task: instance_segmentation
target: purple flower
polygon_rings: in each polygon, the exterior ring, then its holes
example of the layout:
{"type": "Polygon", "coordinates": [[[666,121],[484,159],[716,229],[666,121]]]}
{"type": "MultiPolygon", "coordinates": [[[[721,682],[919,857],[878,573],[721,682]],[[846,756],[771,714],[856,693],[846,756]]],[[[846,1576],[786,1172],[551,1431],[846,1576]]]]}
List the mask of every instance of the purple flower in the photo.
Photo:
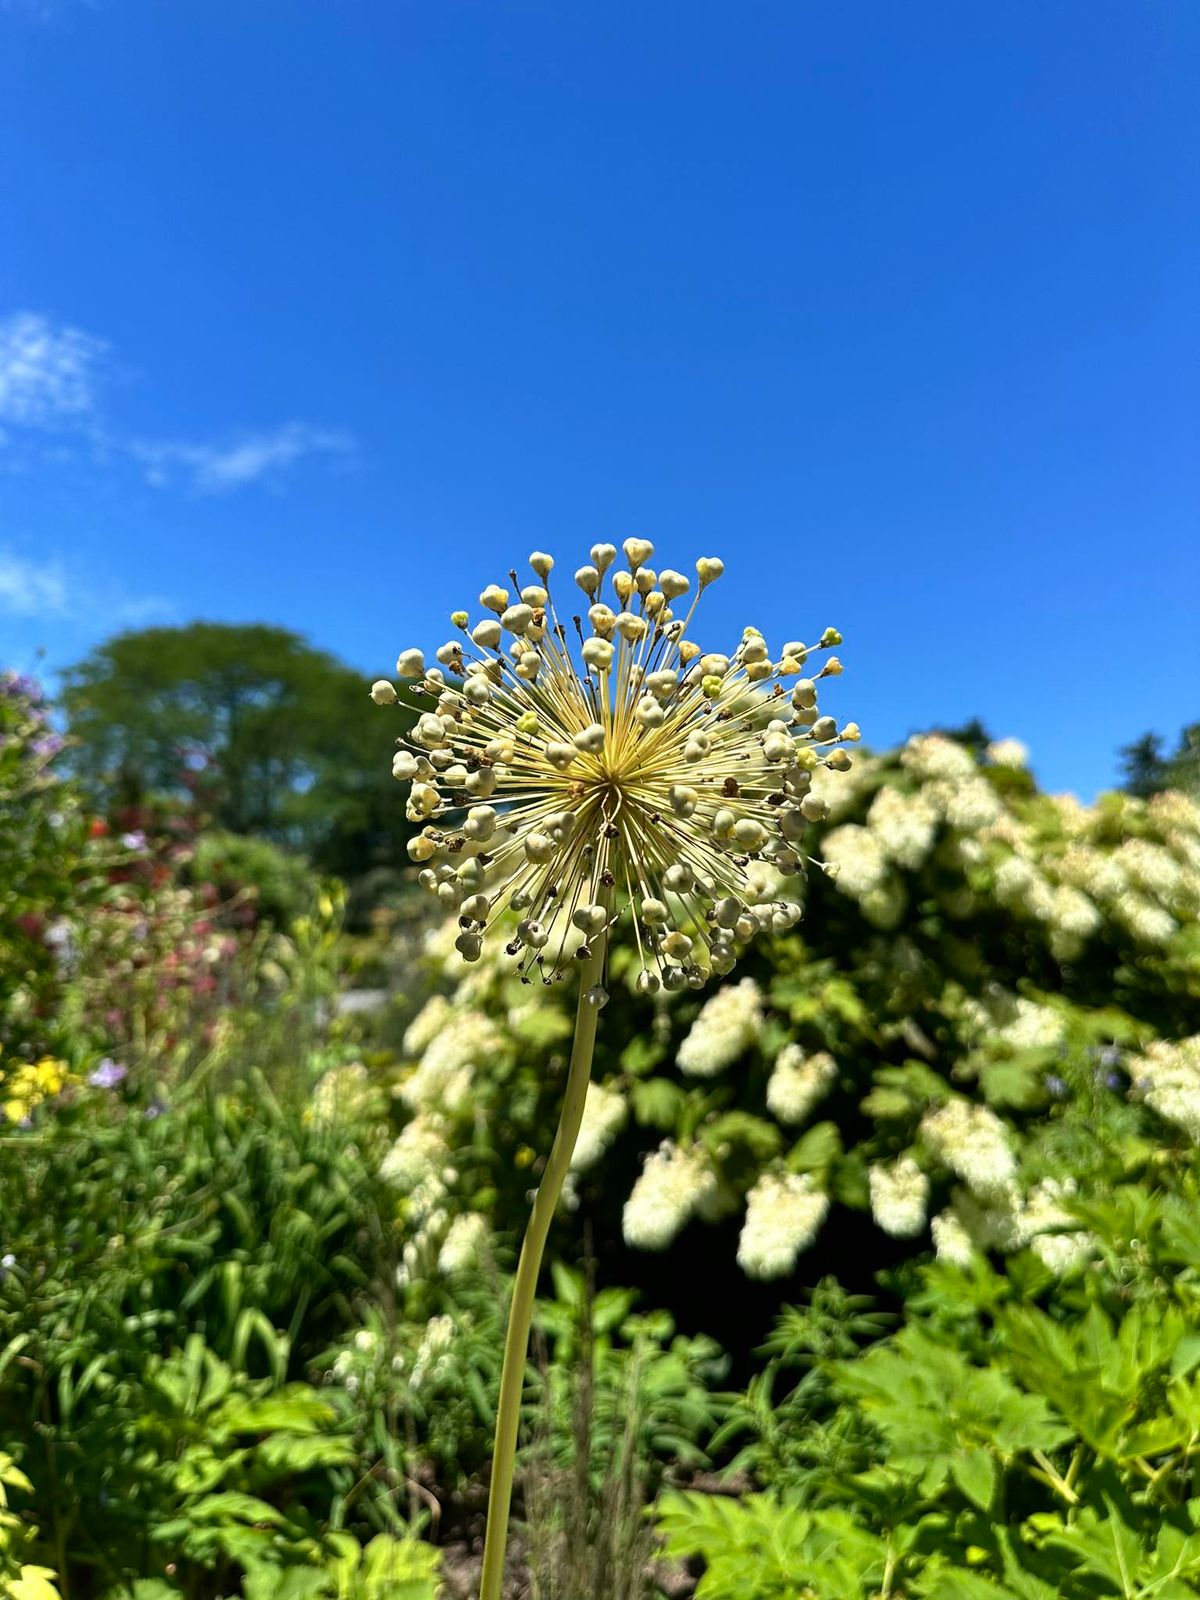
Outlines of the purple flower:
{"type": "Polygon", "coordinates": [[[145,1120],[155,1120],[167,1109],[161,1102],[155,1101],[148,1106],[145,1110],[144,1115],[145,1120]]]}
{"type": "Polygon", "coordinates": [[[61,735],[55,734],[48,734],[34,740],[31,747],[35,757],[42,759],[48,759],[58,754],[62,749],[65,742],[61,735]]]}
{"type": "Polygon", "coordinates": [[[1044,1080],[1047,1091],[1055,1098],[1059,1098],[1067,1093],[1067,1085],[1064,1079],[1057,1075],[1048,1075],[1044,1080]]]}
{"type": "Polygon", "coordinates": [[[1105,1083],[1108,1088],[1113,1090],[1117,1090],[1123,1087],[1123,1079],[1120,1073],[1112,1072],[1105,1077],[1105,1083]]]}
{"type": "Polygon", "coordinates": [[[146,835],[141,829],[121,834],[121,843],[126,849],[138,851],[144,850],[146,846],[146,835]]]}
{"type": "Polygon", "coordinates": [[[110,1058],[104,1058],[89,1076],[87,1081],[91,1086],[104,1089],[111,1089],[116,1087],[124,1080],[128,1073],[128,1067],[115,1062],[110,1058]]]}

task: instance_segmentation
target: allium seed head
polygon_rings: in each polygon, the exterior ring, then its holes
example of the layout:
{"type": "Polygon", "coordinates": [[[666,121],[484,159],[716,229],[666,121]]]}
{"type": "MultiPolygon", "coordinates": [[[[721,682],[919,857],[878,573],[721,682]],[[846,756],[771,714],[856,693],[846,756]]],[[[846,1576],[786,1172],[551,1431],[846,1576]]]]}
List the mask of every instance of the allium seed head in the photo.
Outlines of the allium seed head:
{"type": "MultiPolygon", "coordinates": [[[[421,650],[405,650],[396,665],[421,707],[415,725],[392,762],[395,777],[413,784],[406,809],[423,828],[407,845],[423,885],[459,917],[456,946],[467,960],[477,959],[502,918],[517,912],[512,952],[523,976],[555,977],[570,965],[571,951],[629,921],[638,955],[635,986],[643,993],[699,987],[712,972],[728,973],[742,945],[760,931],[786,929],[800,916],[796,902],[780,895],[780,883],[804,865],[799,842],[827,805],[808,791],[815,768],[845,769],[858,728],[818,713],[818,679],[841,671],[836,662],[797,678],[813,651],[793,640],[775,660],[762,633],[748,627],[731,652],[704,652],[689,636],[701,592],[725,570],[717,557],[697,561],[697,592],[681,616],[671,611],[693,584],[671,567],[655,574],[650,541],[631,538],[623,546],[627,567],[616,568],[616,548],[598,543],[574,578],[590,602],[586,616],[559,620],[551,590],[552,557],[537,552],[529,560],[537,580],[518,591],[490,583],[478,597],[488,616],[472,625],[465,611],[451,614],[462,638],[436,652],[440,667],[426,669],[421,650]]],[[[826,629],[818,649],[842,642],[836,629],[826,629]]],[[[379,684],[372,696],[381,704],[393,703],[379,684]]]]}

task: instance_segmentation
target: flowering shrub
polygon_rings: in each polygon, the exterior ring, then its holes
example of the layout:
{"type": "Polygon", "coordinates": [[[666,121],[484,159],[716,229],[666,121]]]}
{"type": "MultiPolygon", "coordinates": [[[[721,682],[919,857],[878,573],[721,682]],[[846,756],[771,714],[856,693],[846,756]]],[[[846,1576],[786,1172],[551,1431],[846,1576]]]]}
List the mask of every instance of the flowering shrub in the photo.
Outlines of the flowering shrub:
{"type": "MultiPolygon", "coordinates": [[[[1104,797],[1094,806],[1037,792],[1014,741],[1002,741],[980,757],[944,736],[915,736],[900,750],[812,780],[829,813],[811,844],[829,870],[800,884],[804,915],[798,931],[767,938],[743,959],[743,977],[703,996],[635,993],[636,963],[613,953],[606,1041],[602,1036],[569,1188],[636,1249],[664,1250],[685,1226],[741,1216],[738,1261],[750,1276],[787,1277],[838,1206],[869,1213],[880,1231],[880,1263],[889,1259],[887,1240],[929,1241],[950,1261],[1036,1244],[1043,1261],[1065,1271],[1087,1246],[1070,1235],[1071,1182],[1054,1167],[1051,1134],[1068,1098],[1094,1095],[1138,1109],[1146,1137],[1163,1145],[1200,1138],[1200,1047],[1195,1036],[1200,969],[1200,807],[1179,794],[1104,797]]],[[[436,1271],[436,1234],[471,1195],[505,1221],[521,1212],[522,1165],[547,1142],[570,1022],[555,989],[531,1002],[512,955],[490,952],[464,972],[449,925],[428,935],[424,957],[433,982],[445,986],[414,1016],[404,1044],[397,1094],[412,1116],[385,1165],[406,1206],[437,1220],[423,1256],[436,1271]]]]}
{"type": "Polygon", "coordinates": [[[27,1127],[44,1108],[87,1089],[112,1090],[140,1063],[161,1076],[168,1064],[220,1046],[231,1005],[265,1000],[297,977],[296,942],[318,942],[336,925],[336,907],[303,866],[262,842],[195,835],[188,821],[169,811],[126,812],[112,822],[85,813],[77,785],[58,770],[63,741],[52,729],[45,699],[33,679],[0,673],[0,1125],[27,1127]],[[261,920],[264,910],[278,917],[278,931],[261,920]]]}

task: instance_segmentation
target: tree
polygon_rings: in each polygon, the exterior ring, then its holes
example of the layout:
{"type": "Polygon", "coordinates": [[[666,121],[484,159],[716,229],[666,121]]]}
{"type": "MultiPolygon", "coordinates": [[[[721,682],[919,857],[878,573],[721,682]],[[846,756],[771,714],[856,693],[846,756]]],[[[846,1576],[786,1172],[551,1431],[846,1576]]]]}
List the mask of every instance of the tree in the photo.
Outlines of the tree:
{"type": "Polygon", "coordinates": [[[80,778],[102,802],[118,806],[137,805],[152,797],[169,797],[200,809],[218,825],[237,833],[260,835],[304,852],[321,868],[350,877],[388,861],[402,861],[407,827],[389,771],[389,752],[402,723],[374,711],[362,675],[286,628],[200,622],[120,633],[66,673],[63,700],[74,745],[72,759],[80,778]]]}
{"type": "Polygon", "coordinates": [[[1178,789],[1195,796],[1200,796],[1200,722],[1185,727],[1180,733],[1175,751],[1169,758],[1165,753],[1164,742],[1159,734],[1150,732],[1120,749],[1120,755],[1124,778],[1123,789],[1132,795],[1143,798],[1168,789],[1178,789]]]}

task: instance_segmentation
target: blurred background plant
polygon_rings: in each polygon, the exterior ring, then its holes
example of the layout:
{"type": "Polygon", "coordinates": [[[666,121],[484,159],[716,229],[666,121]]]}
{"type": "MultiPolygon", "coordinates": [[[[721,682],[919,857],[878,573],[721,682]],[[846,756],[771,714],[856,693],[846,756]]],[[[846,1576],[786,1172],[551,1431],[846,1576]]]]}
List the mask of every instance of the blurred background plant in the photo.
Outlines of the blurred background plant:
{"type": "MultiPolygon", "coordinates": [[[[1196,1291],[1200,1252],[1200,807],[1145,774],[1093,806],[1038,792],[1022,749],[975,726],[918,736],[830,783],[811,848],[839,871],[809,878],[799,930],[768,942],[722,988],[651,1001],[634,995],[617,958],[606,1030],[528,1376],[513,1595],[810,1597],[1184,1595],[1200,1587],[1196,1291]]],[[[266,637],[230,691],[248,729],[281,717],[275,792],[215,694],[232,646],[185,631],[206,683],[195,703],[171,641],[101,653],[76,678],[66,724],[28,678],[0,678],[0,1589],[21,1600],[134,1592],[135,1600],[471,1595],[477,1570],[505,1298],[515,1245],[558,1110],[571,996],[522,986],[503,956],[467,970],[386,866],[393,838],[305,835],[306,795],[330,777],[294,727],[315,663],[266,637]],[[262,793],[262,831],[242,832],[220,784],[241,758],[240,793],[262,793]],[[161,656],[163,725],[131,686],[161,656]],[[126,720],[101,733],[109,693],[126,720]]]]}

